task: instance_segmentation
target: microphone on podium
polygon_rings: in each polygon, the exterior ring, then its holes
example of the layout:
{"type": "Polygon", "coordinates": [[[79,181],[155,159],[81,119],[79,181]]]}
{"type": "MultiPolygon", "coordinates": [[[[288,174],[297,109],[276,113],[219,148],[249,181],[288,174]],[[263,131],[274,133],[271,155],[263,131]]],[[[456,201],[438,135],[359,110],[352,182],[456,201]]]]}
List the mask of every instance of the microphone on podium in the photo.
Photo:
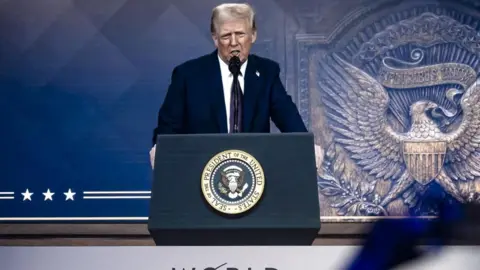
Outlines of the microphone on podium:
{"type": "Polygon", "coordinates": [[[241,64],[240,60],[238,56],[233,56],[229,61],[229,68],[230,72],[235,76],[238,76],[240,72],[240,68],[241,64]]]}
{"type": "Polygon", "coordinates": [[[243,97],[240,84],[238,80],[238,76],[240,73],[241,62],[238,56],[233,56],[229,61],[229,70],[233,75],[233,79],[231,100],[230,113],[231,113],[230,118],[230,133],[237,133],[241,132],[242,119],[241,118],[242,114],[241,110],[242,110],[243,97]]]}

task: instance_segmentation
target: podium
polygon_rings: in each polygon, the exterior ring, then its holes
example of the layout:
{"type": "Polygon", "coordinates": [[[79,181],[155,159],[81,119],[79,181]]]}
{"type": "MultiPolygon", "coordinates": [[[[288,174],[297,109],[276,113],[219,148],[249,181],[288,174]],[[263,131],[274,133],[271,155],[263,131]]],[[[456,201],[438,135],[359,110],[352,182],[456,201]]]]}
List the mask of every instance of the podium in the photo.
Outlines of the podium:
{"type": "Polygon", "coordinates": [[[317,236],[320,229],[320,213],[318,195],[313,134],[309,133],[285,133],[275,134],[239,133],[237,134],[210,134],[160,135],[157,139],[154,173],[148,227],[150,233],[157,246],[169,246],[296,245],[311,245],[317,236]]]}

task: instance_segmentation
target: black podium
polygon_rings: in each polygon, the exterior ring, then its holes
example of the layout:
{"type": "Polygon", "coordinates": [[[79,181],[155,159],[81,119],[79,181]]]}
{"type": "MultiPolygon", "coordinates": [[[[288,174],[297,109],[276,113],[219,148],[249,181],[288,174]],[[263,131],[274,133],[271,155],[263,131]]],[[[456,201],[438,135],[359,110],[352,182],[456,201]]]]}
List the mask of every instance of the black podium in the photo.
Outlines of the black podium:
{"type": "Polygon", "coordinates": [[[316,177],[316,169],[313,137],[312,133],[291,133],[269,134],[242,133],[238,134],[212,134],[166,135],[158,136],[157,142],[153,185],[148,226],[151,235],[157,245],[193,246],[260,245],[311,245],[320,230],[319,204],[316,177]],[[220,166],[226,170],[230,168],[237,168],[233,152],[238,150],[247,153],[256,160],[244,173],[245,179],[257,175],[257,163],[263,170],[263,175],[256,178],[255,186],[243,185],[244,193],[235,186],[228,186],[226,176],[219,171],[220,166]],[[228,204],[229,197],[214,189],[218,187],[232,198],[236,196],[251,197],[237,210],[250,206],[249,210],[236,215],[216,210],[221,209],[222,202],[227,202],[222,210],[235,209],[228,204]],[[260,198],[252,208],[249,202],[254,202],[255,196],[254,189],[263,183],[260,194],[260,198]],[[223,175],[222,182],[213,183],[210,190],[206,191],[210,179],[217,179],[223,175]],[[229,193],[229,188],[238,190],[237,194],[229,193]]]}

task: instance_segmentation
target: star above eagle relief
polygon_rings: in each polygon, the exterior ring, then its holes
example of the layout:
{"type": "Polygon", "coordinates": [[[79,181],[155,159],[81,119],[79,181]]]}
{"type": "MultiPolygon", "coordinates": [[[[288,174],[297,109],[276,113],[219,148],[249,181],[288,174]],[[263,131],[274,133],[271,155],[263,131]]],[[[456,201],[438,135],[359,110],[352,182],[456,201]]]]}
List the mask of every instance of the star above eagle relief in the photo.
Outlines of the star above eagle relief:
{"type": "Polygon", "coordinates": [[[462,203],[466,200],[455,183],[459,181],[468,182],[480,176],[480,95],[480,82],[478,78],[466,91],[462,97],[460,105],[463,112],[463,117],[458,128],[447,133],[441,131],[436,122],[429,117],[428,112],[438,107],[435,102],[427,100],[418,100],[410,106],[409,116],[411,120],[411,127],[404,133],[395,131],[386,118],[389,104],[389,95],[382,85],[367,73],[343,60],[334,54],[331,63],[322,63],[324,78],[321,82],[321,87],[325,97],[323,101],[330,126],[335,135],[335,142],[343,146],[355,163],[370,175],[382,180],[392,181],[391,189],[381,202],[381,206],[386,206],[414,184],[426,185],[435,180],[447,192],[462,203]]]}

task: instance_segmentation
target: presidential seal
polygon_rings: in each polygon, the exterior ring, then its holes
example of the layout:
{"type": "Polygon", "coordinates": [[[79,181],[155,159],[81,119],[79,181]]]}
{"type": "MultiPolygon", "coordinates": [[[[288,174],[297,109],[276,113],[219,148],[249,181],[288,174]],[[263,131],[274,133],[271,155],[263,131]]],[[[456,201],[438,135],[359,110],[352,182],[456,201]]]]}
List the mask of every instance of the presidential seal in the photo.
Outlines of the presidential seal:
{"type": "Polygon", "coordinates": [[[263,170],[260,164],[252,155],[240,150],[228,150],[219,153],[209,160],[203,171],[201,181],[201,187],[203,195],[207,202],[216,210],[222,213],[235,215],[246,212],[256,205],[262,196],[265,184],[265,179],[263,170]]]}

